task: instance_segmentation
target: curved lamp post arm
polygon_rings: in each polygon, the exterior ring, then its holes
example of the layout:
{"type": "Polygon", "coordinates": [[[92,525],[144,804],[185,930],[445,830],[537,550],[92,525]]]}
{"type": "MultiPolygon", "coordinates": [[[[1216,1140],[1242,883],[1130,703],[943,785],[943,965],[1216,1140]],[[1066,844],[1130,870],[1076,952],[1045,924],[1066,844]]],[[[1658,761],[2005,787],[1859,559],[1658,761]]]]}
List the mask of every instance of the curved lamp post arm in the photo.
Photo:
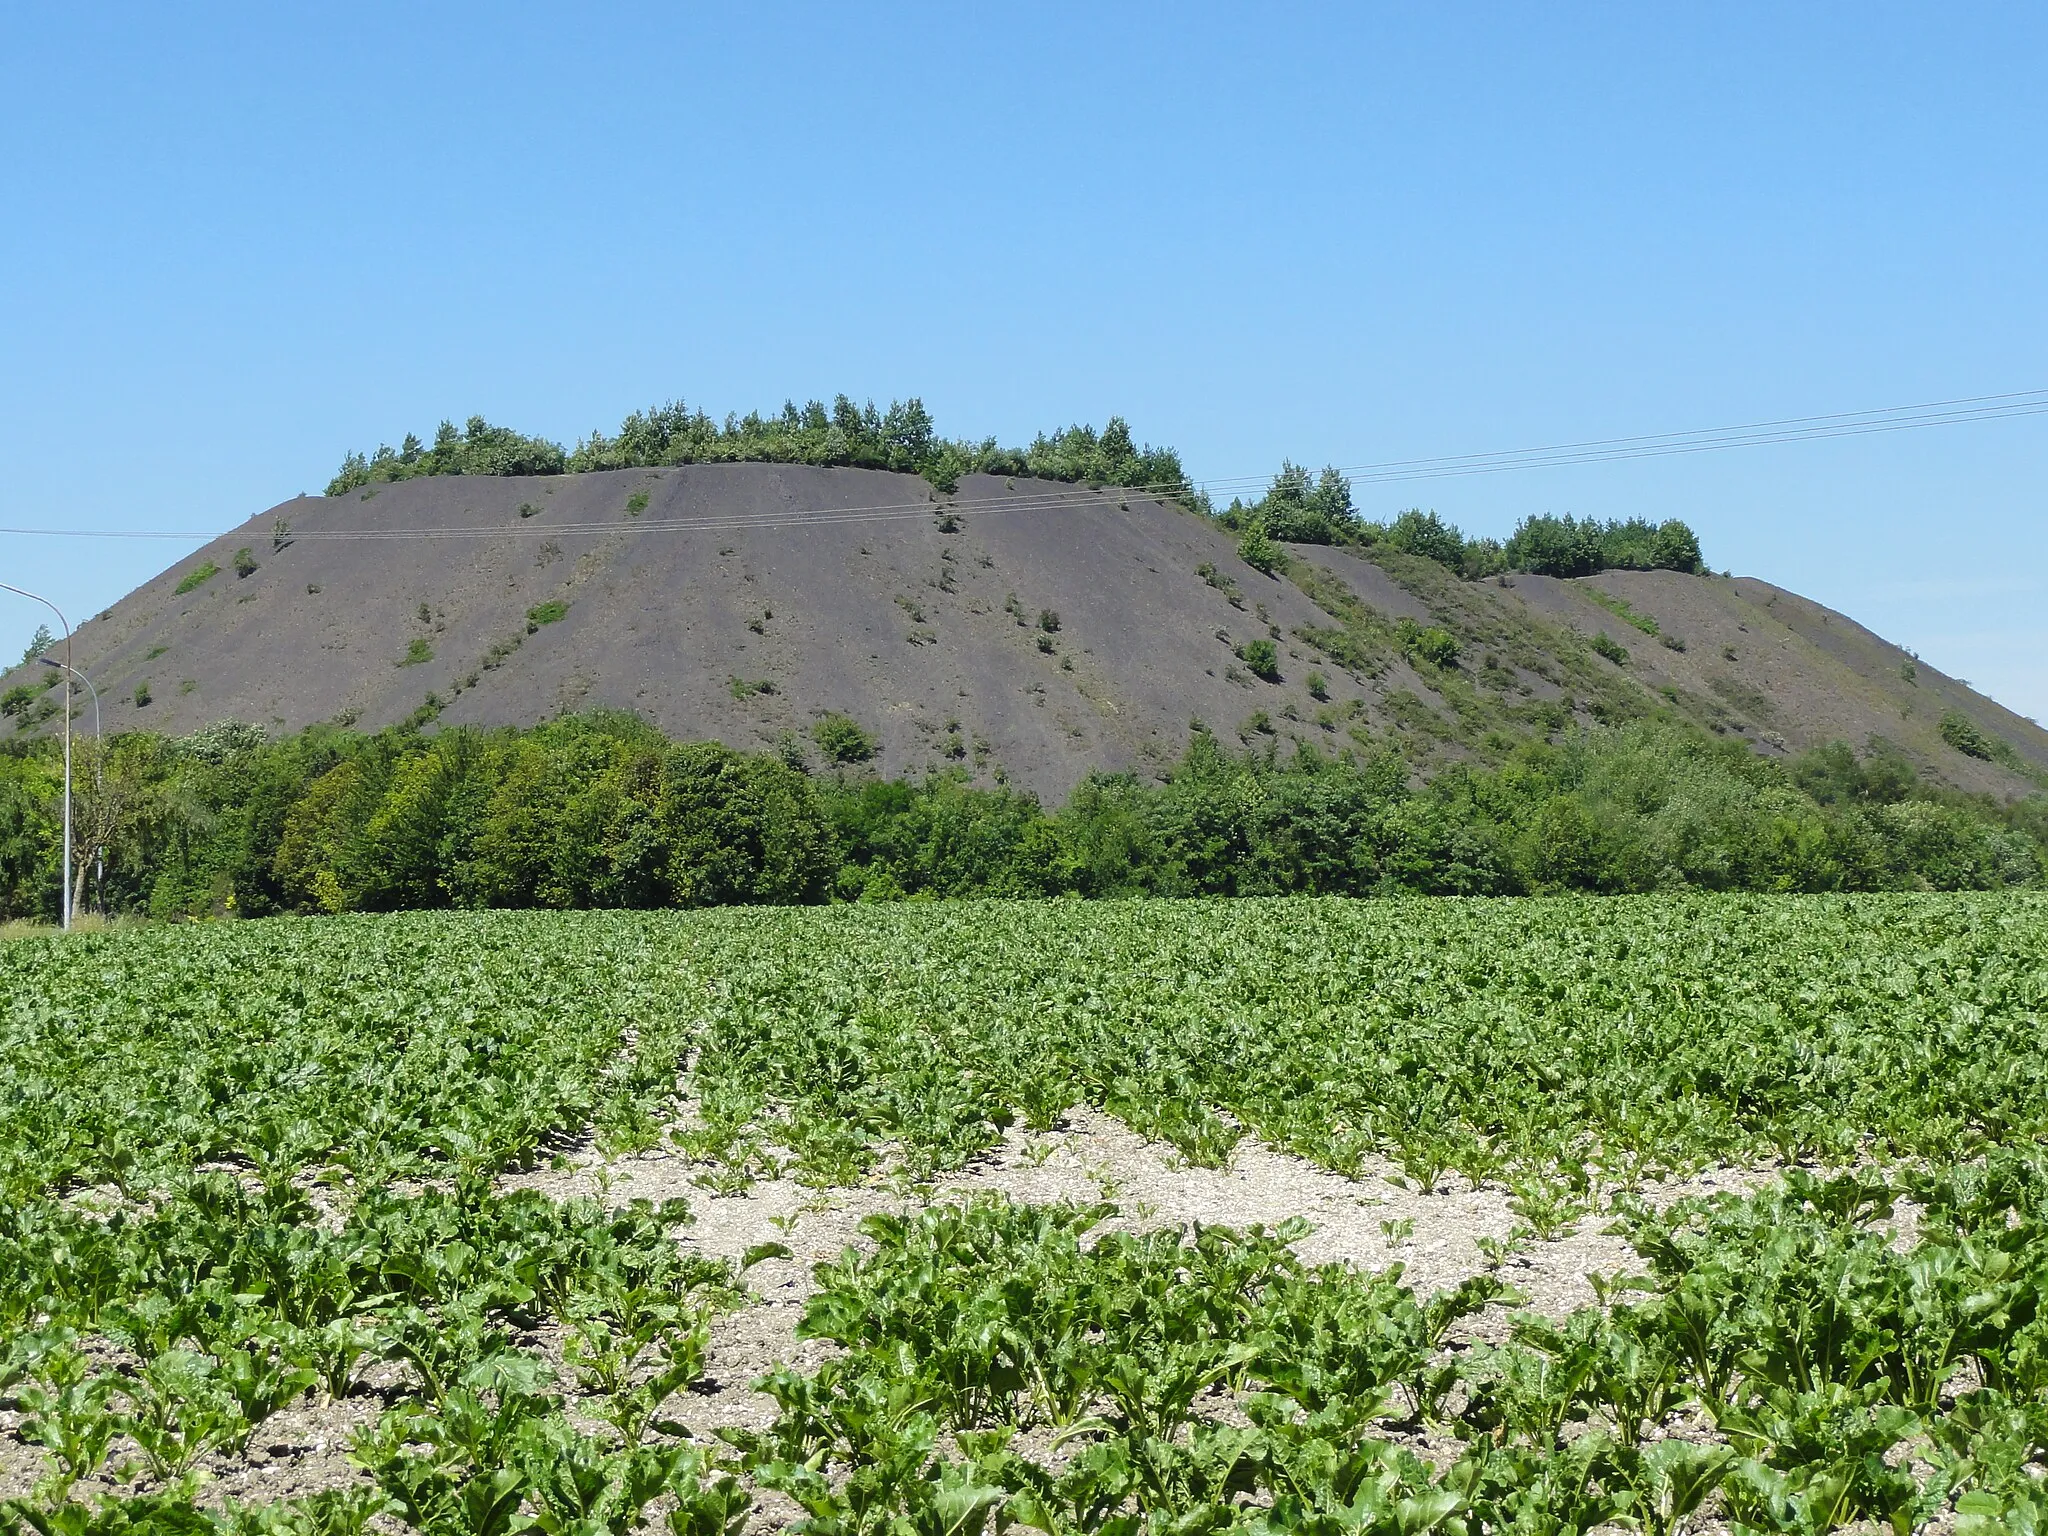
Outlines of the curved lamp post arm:
{"type": "Polygon", "coordinates": [[[72,862],[72,739],[71,725],[72,676],[76,669],[72,666],[72,630],[62,611],[50,600],[40,595],[0,581],[0,589],[38,602],[57,616],[64,632],[65,659],[62,665],[65,671],[63,829],[62,877],[63,881],[61,926],[68,931],[72,924],[71,866],[72,862]]]}

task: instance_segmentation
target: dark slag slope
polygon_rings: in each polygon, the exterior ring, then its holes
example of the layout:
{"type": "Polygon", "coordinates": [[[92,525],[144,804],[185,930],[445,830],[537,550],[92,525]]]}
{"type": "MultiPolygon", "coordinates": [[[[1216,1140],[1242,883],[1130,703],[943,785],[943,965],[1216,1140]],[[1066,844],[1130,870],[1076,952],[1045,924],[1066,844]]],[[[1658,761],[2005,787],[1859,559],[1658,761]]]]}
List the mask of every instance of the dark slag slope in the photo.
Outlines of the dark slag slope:
{"type": "Polygon", "coordinates": [[[109,727],[183,733],[226,717],[282,730],[334,719],[371,729],[407,719],[434,695],[444,724],[527,723],[600,705],[635,710],[671,735],[760,749],[842,711],[879,736],[886,773],[959,766],[1058,798],[1093,769],[1161,770],[1184,748],[1192,720],[1252,741],[1394,739],[1424,764],[1498,752],[1562,705],[1587,718],[1672,708],[1775,754],[1835,739],[1889,738],[1952,784],[2009,795],[2030,787],[2018,774],[1947,748],[1937,731],[1944,712],[1960,711],[2035,765],[2048,768],[2048,734],[1924,665],[1907,681],[1904,654],[1840,616],[1765,584],[1656,572],[1466,584],[1422,560],[1295,547],[1296,580],[1263,576],[1237,560],[1233,538],[1179,508],[1127,492],[976,476],[937,500],[923,479],[861,470],[742,463],[541,478],[430,478],[281,504],[164,572],[78,631],[79,656],[107,700],[109,727]],[[1403,617],[1457,634],[1464,654],[1448,672],[1408,658],[1395,631],[1403,617]],[[1281,681],[1252,678],[1235,648],[1278,631],[1281,681]],[[1684,651],[1667,648],[1592,599],[1590,586],[1685,639],[1684,651]],[[450,539],[315,538],[301,536],[429,528],[475,530],[450,539]],[[1592,653],[1595,632],[1628,647],[1625,666],[1592,653]],[[221,571],[183,596],[176,586],[208,561],[221,571]],[[231,557],[246,545],[258,569],[238,577],[231,557]],[[534,625],[530,612],[566,604],[559,620],[534,625]],[[1326,698],[1309,696],[1309,673],[1326,678],[1326,698]]]}

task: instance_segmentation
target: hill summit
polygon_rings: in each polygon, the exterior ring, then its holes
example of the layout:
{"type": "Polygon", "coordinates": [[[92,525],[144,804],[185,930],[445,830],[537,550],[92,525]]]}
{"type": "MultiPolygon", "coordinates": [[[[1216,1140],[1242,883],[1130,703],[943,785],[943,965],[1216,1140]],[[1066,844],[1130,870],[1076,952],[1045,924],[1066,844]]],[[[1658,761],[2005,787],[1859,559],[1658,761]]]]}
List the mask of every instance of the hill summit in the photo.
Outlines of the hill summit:
{"type": "MultiPolygon", "coordinates": [[[[1671,715],[1778,757],[1833,741],[1886,744],[1937,783],[2011,799],[2048,773],[2048,733],[1835,612],[1762,581],[1654,567],[1563,577],[1499,569],[1483,577],[1416,537],[1298,543],[1282,518],[1235,506],[1219,517],[1190,495],[1170,454],[1135,471],[1172,480],[1133,488],[987,472],[959,452],[938,472],[787,462],[696,462],[543,474],[400,473],[388,462],[354,456],[330,495],[281,502],[149,581],[78,631],[77,655],[106,700],[109,728],[184,734],[229,717],[279,733],[326,720],[371,729],[405,721],[521,725],[600,706],[635,711],[669,735],[756,750],[808,739],[820,721],[844,716],[874,736],[887,774],[948,770],[1058,798],[1096,770],[1166,771],[1197,726],[1252,746],[1393,747],[1425,774],[1457,761],[1499,761],[1521,741],[1581,724],[1671,715]]],[[[16,729],[50,724],[46,678],[19,668],[0,682],[16,729]]],[[[1642,559],[1639,564],[1697,564],[1697,545],[1642,559]]]]}

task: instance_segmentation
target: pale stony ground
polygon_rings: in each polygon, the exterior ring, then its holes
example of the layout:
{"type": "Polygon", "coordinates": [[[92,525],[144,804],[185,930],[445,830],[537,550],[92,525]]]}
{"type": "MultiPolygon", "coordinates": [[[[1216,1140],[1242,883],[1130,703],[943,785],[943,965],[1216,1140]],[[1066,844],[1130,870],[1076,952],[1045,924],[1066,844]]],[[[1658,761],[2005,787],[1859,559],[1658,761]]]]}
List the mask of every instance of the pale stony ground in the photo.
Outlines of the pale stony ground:
{"type": "MultiPolygon", "coordinates": [[[[1148,1142],[1105,1113],[1075,1108],[1056,1131],[1009,1130],[1001,1144],[969,1167],[917,1190],[885,1172],[856,1187],[816,1190],[787,1177],[759,1182],[741,1194],[718,1196],[695,1182],[705,1170],[672,1151],[655,1151],[609,1161],[587,1152],[505,1182],[558,1197],[599,1196],[608,1201],[687,1199],[695,1218],[680,1240],[707,1255],[738,1260],[754,1245],[781,1242],[793,1256],[759,1262],[746,1275],[749,1303],[715,1322],[707,1378],[674,1415],[702,1433],[726,1424],[767,1425],[774,1405],[748,1383],[778,1362],[813,1370],[833,1346],[795,1337],[817,1264],[865,1243],[858,1228],[867,1215],[952,1202],[990,1191],[1024,1203],[1112,1201],[1120,1210],[1101,1230],[1141,1231],[1163,1227],[1276,1225],[1299,1216],[1313,1228],[1294,1248],[1307,1263],[1341,1263],[1375,1271],[1399,1262],[1405,1283],[1426,1296],[1486,1269],[1481,1239],[1506,1242],[1519,1224],[1507,1190],[1457,1181],[1428,1194],[1406,1186],[1390,1163],[1354,1181],[1244,1137],[1223,1169],[1189,1167],[1168,1144],[1148,1142]]],[[[1534,1310],[1559,1318],[1597,1298],[1587,1277],[1631,1272],[1641,1267],[1626,1242],[1605,1232],[1610,1219],[1595,1212],[1555,1242],[1531,1242],[1499,1271],[1534,1310]]],[[[1690,1180],[1647,1186],[1642,1195],[1657,1206],[1688,1195],[1757,1187],[1770,1176],[1761,1170],[1715,1170],[1690,1180]]],[[[1475,1322],[1478,1336],[1505,1337],[1505,1315],[1498,1310],[1475,1322]]]]}
{"type": "MultiPolygon", "coordinates": [[[[1295,1246],[1303,1260],[1379,1270],[1399,1262],[1406,1282],[1425,1295],[1486,1269],[1481,1240],[1507,1241],[1518,1225],[1507,1190],[1457,1181],[1427,1194],[1405,1184],[1390,1164],[1351,1180],[1245,1137],[1222,1169],[1190,1168],[1168,1144],[1149,1143],[1106,1114],[1077,1108],[1052,1132],[1012,1129],[998,1147],[965,1169],[921,1187],[886,1171],[855,1187],[818,1189],[784,1177],[759,1182],[741,1194],[716,1195],[700,1181],[710,1170],[671,1149],[606,1160],[587,1148],[559,1157],[552,1166],[505,1178],[502,1188],[531,1188],[558,1199],[585,1194],[608,1201],[686,1199],[695,1218],[679,1239],[688,1248],[737,1261],[756,1244],[783,1243],[792,1257],[761,1261],[746,1273],[747,1301],[715,1320],[705,1378],[666,1411],[704,1438],[725,1426],[765,1427],[773,1418],[773,1402],[750,1384],[777,1363],[812,1371],[834,1346],[795,1337],[817,1264],[865,1243],[858,1229],[864,1217],[997,1192],[1019,1202],[1110,1201],[1120,1209],[1102,1230],[1266,1225],[1304,1217],[1312,1228],[1295,1246]]],[[[267,1501],[366,1480],[347,1460],[348,1438],[382,1408],[375,1390],[395,1368],[382,1365],[367,1386],[339,1404],[307,1398],[261,1425],[245,1458],[210,1458],[203,1501],[267,1501]]],[[[1624,1241],[1605,1232],[1609,1218],[1594,1211],[1555,1241],[1529,1241],[1499,1272],[1536,1311],[1559,1317],[1596,1299],[1588,1276],[1627,1273],[1640,1266],[1624,1241]]],[[[42,1469],[41,1453],[12,1434],[20,1415],[0,1409],[0,1498],[26,1494],[42,1469]]],[[[1689,1194],[1755,1188],[1772,1176],[1765,1170],[1731,1169],[1642,1190],[1658,1206],[1689,1194]]],[[[1467,1327],[1466,1337],[1505,1337],[1506,1313],[1496,1308],[1467,1327]]],[[[559,1340],[537,1336],[526,1343],[557,1359],[559,1340]]],[[[105,1479],[79,1485],[80,1496],[114,1487],[105,1479]]],[[[774,1525],[776,1511],[762,1507],[756,1524],[774,1525]]],[[[118,1442],[110,1466],[125,1459],[118,1442]]]]}

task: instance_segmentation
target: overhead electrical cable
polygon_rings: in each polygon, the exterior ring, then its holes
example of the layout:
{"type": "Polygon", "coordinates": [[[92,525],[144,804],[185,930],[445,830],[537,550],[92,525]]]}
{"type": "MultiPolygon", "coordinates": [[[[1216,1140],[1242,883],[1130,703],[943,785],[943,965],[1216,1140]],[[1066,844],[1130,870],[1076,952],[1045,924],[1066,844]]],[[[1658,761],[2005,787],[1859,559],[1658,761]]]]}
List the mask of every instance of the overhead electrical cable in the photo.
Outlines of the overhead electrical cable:
{"type": "MultiPolygon", "coordinates": [[[[2030,390],[1852,412],[1768,420],[1727,427],[1552,444],[1544,447],[1336,466],[1355,485],[1381,485],[1592,464],[1878,434],[2048,414],[2048,390],[2030,390]]],[[[524,526],[442,526],[372,529],[290,528],[292,540],[467,539],[505,537],[543,538],[627,532],[716,531],[888,521],[935,515],[978,516],[1099,505],[1105,497],[1176,495],[1190,488],[1190,482],[1162,482],[1133,486],[1102,486],[1060,482],[1056,487],[972,498],[682,517],[643,517],[625,521],[540,522],[524,526]]],[[[0,527],[0,535],[210,541],[227,535],[190,531],[0,527]]],[[[1260,491],[1271,482],[1269,474],[1211,479],[1191,484],[1211,497],[1260,491]]],[[[651,471],[682,466],[647,466],[651,471]]]]}

